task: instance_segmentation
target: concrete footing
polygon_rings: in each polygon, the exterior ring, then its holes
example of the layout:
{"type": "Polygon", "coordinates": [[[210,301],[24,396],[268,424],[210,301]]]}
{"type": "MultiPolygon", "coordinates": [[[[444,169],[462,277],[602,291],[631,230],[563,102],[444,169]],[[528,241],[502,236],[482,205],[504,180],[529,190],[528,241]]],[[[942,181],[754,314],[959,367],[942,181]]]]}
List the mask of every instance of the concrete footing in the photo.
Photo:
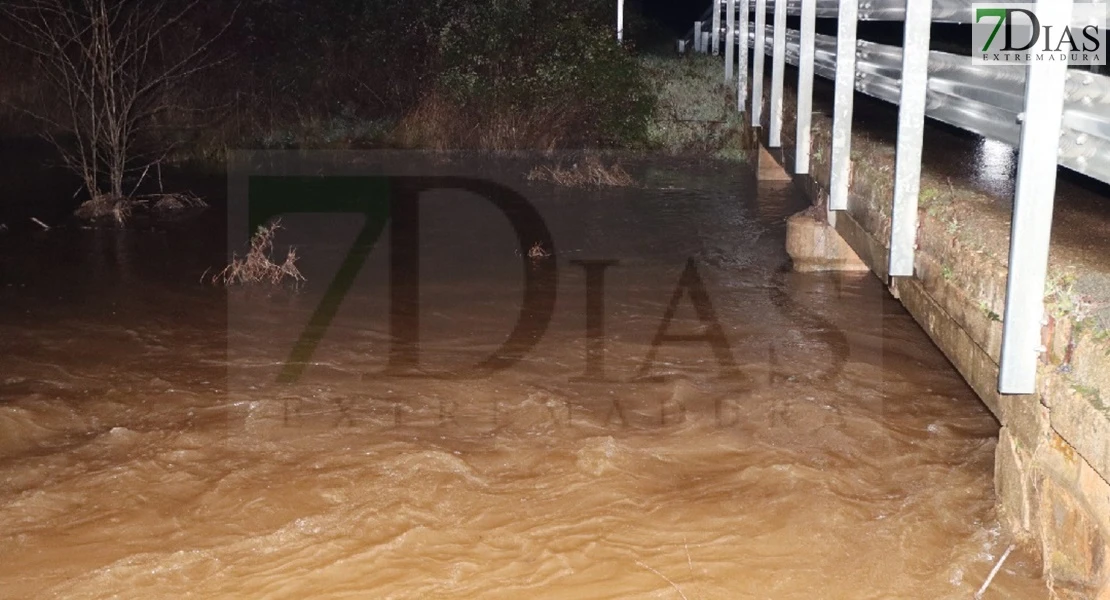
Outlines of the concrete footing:
{"type": "Polygon", "coordinates": [[[795,271],[804,272],[840,271],[866,272],[870,270],[838,233],[827,223],[814,217],[807,212],[803,212],[790,217],[787,222],[787,234],[786,249],[792,260],[795,271]]]}
{"type": "Polygon", "coordinates": [[[757,169],[757,178],[761,181],[792,181],[791,177],[782,166],[766,148],[761,145],[758,150],[757,169]]]}

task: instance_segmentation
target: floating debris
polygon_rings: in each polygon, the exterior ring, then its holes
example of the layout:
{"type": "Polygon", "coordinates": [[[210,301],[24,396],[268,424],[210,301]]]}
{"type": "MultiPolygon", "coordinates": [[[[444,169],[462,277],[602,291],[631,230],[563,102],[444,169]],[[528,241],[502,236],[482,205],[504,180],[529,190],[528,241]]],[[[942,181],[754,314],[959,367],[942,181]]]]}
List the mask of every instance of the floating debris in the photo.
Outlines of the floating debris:
{"type": "Polygon", "coordinates": [[[550,257],[551,255],[542,245],[540,242],[536,242],[530,249],[528,253],[528,257],[534,260],[537,260],[550,257]]]}

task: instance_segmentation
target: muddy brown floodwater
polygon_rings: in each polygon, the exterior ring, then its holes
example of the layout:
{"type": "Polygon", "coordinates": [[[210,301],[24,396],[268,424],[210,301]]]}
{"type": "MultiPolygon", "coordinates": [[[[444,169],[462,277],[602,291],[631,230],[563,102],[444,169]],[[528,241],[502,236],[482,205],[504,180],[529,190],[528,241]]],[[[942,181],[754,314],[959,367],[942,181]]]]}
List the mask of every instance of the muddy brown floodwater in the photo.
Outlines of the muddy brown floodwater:
{"type": "MultiPolygon", "coordinates": [[[[521,162],[428,162],[408,155],[403,161],[413,173],[446,172],[500,182],[527,198],[550,230],[554,256],[532,264],[522,258],[508,218],[482,199],[460,192],[428,192],[419,207],[419,300],[419,338],[417,362],[390,371],[389,231],[371,248],[345,296],[326,292],[363,221],[345,215],[286,215],[278,244],[296,244],[310,283],[299,291],[223,290],[197,283],[205,268],[220,264],[226,236],[220,209],[185,223],[118,231],[65,229],[0,241],[0,597],[7,598],[835,598],[971,598],[1007,545],[994,512],[992,465],[998,425],[926,336],[872,276],[793,275],[784,252],[784,218],[804,204],[788,185],[756,183],[733,164],[639,163],[632,167],[640,188],[576,190],[526,182],[521,162]],[[527,330],[517,357],[493,371],[475,368],[504,342],[521,314],[527,330]],[[522,300],[526,273],[556,273],[536,291],[552,310],[533,310],[522,300]],[[314,311],[329,302],[337,308],[327,327],[306,328],[314,311]],[[294,381],[277,382],[293,356],[294,381]],[[311,352],[293,353],[298,339],[313,341],[311,352]]],[[[1035,559],[1018,551],[1011,555],[984,597],[1016,599],[1048,597],[1035,559]]]]}

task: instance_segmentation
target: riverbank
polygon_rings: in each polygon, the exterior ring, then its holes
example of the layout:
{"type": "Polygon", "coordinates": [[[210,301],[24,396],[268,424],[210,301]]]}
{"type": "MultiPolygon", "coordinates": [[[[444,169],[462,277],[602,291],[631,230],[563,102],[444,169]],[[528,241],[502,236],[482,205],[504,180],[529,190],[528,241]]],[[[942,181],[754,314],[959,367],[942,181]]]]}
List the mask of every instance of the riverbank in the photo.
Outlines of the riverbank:
{"type": "MultiPolygon", "coordinates": [[[[537,156],[537,168],[550,163],[544,154],[554,157],[576,154],[637,157],[670,156],[681,158],[710,156],[735,162],[746,157],[739,131],[740,119],[723,99],[719,82],[719,64],[711,58],[696,56],[676,58],[667,54],[643,53],[628,56],[651,95],[646,102],[651,108],[630,138],[590,145],[559,130],[544,129],[544,119],[516,114],[503,116],[505,120],[477,122],[452,120],[458,108],[440,106],[441,113],[434,114],[436,98],[420,103],[407,114],[380,120],[365,120],[349,115],[330,119],[314,118],[239,138],[222,126],[181,141],[157,176],[147,175],[139,191],[189,191],[216,203],[215,210],[221,210],[229,152],[248,150],[368,150],[391,149],[428,150],[451,153],[476,153],[537,156]]],[[[60,165],[60,160],[50,144],[25,132],[0,138],[0,179],[7,188],[0,205],[0,224],[6,225],[7,233],[42,229],[31,221],[33,217],[52,226],[68,223],[84,197],[79,179],[60,165]]]]}

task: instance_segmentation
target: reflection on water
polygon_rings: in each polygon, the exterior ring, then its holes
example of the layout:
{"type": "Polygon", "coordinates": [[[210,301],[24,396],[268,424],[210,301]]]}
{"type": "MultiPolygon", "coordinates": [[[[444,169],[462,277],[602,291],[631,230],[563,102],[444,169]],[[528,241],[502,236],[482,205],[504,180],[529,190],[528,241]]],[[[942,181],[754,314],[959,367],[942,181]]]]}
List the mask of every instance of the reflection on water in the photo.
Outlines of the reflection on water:
{"type": "MultiPolygon", "coordinates": [[[[515,365],[477,377],[473,367],[503,343],[521,311],[526,272],[505,217],[476,198],[447,193],[429,196],[420,211],[419,370],[388,376],[391,346],[389,232],[372,250],[294,384],[274,383],[362,225],[350,218],[287,217],[286,242],[299,245],[311,283],[299,293],[213,290],[194,283],[215,262],[212,223],[179,230],[123,233],[118,246],[97,241],[99,233],[71,232],[33,242],[33,255],[5,247],[0,294],[0,586],[6,597],[97,597],[652,598],[969,598],[1005,548],[993,510],[992,464],[998,426],[911,319],[871,277],[800,275],[784,271],[783,218],[798,209],[798,199],[782,184],[758,186],[730,166],[642,165],[634,169],[645,188],[586,192],[525,183],[521,164],[435,166],[494,178],[529,198],[552,233],[558,276],[549,326],[515,365]],[[606,261],[591,278],[587,261],[606,261]]],[[[1038,564],[1015,552],[986,597],[1044,598],[1038,564]]]]}
{"type": "Polygon", "coordinates": [[[1017,149],[1007,144],[986,138],[978,138],[975,152],[976,162],[972,171],[976,184],[987,191],[1001,197],[1008,197],[1012,196],[1015,177],[1017,158],[1017,149]]]}

